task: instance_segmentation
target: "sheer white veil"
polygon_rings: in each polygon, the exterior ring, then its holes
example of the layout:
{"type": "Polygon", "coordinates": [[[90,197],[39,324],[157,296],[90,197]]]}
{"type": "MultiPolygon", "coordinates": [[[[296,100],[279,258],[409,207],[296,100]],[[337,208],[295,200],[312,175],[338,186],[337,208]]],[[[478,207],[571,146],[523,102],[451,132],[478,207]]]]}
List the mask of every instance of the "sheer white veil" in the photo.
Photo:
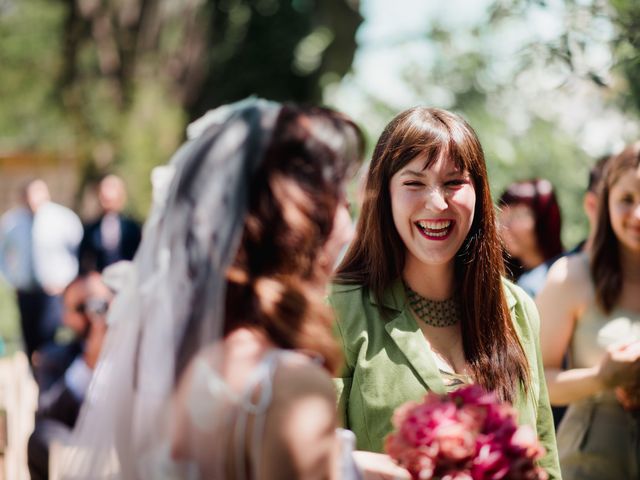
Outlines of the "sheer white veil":
{"type": "Polygon", "coordinates": [[[187,128],[188,140],[176,153],[169,164],[154,173],[154,203],[144,230],[142,243],[109,313],[109,329],[95,373],[69,444],[62,448],[58,461],[61,479],[106,479],[187,478],[191,476],[190,466],[177,464],[169,459],[167,435],[170,417],[170,400],[178,372],[197,347],[221,338],[224,317],[225,273],[238,248],[246,214],[250,176],[257,168],[271,137],[280,109],[280,104],[257,99],[248,99],[210,112],[187,128]]]}

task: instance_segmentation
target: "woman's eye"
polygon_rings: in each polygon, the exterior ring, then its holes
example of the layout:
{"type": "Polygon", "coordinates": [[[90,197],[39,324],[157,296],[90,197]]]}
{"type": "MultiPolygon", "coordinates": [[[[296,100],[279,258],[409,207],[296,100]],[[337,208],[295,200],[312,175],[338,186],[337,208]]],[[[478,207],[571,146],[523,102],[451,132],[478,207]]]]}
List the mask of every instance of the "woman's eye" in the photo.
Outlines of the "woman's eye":
{"type": "Polygon", "coordinates": [[[467,183],[467,180],[462,178],[458,179],[453,179],[446,182],[445,183],[446,186],[453,187],[459,186],[463,185],[467,183]]]}
{"type": "Polygon", "coordinates": [[[417,181],[405,181],[403,185],[412,187],[416,187],[424,185],[421,182],[417,181]]]}

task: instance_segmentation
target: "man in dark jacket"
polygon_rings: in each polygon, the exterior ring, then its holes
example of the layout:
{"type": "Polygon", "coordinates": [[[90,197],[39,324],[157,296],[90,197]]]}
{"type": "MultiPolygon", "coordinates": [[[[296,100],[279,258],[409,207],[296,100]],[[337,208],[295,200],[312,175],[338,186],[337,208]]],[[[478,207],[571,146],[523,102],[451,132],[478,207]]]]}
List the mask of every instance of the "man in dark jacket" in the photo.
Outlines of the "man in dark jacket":
{"type": "Polygon", "coordinates": [[[85,226],[83,238],[79,250],[80,267],[81,272],[94,271],[101,272],[105,267],[121,260],[131,260],[134,256],[141,239],[141,229],[139,224],[135,221],[121,213],[126,203],[126,192],[123,180],[115,175],[107,175],[100,183],[98,189],[98,199],[103,212],[96,221],[85,226]]]}

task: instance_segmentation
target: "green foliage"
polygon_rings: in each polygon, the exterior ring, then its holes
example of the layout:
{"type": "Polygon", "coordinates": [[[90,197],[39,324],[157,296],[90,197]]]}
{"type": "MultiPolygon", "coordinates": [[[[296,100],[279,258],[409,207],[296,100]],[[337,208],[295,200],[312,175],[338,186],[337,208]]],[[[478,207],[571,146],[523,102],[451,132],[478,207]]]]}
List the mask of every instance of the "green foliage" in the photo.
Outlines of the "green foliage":
{"type": "Polygon", "coordinates": [[[68,147],[72,140],[72,132],[64,120],[64,114],[56,97],[60,92],[56,92],[52,81],[56,76],[60,61],[58,53],[60,40],[59,34],[64,16],[64,9],[61,3],[42,0],[23,0],[9,3],[0,12],[0,62],[1,68],[0,95],[2,106],[0,113],[0,149],[12,151],[46,145],[50,148],[55,149],[68,147]]]}
{"type": "Polygon", "coordinates": [[[318,103],[322,97],[322,89],[328,81],[338,81],[350,68],[355,48],[355,32],[362,19],[346,0],[327,2],[317,1],[259,0],[212,0],[205,11],[211,24],[211,34],[208,53],[202,66],[204,75],[203,83],[210,88],[201,88],[189,106],[189,118],[196,118],[211,107],[241,99],[253,94],[280,101],[291,101],[305,103],[318,103]]]}
{"type": "Polygon", "coordinates": [[[615,13],[614,20],[618,27],[619,35],[615,40],[615,44],[618,62],[616,66],[626,79],[625,87],[629,90],[620,92],[621,105],[626,109],[635,110],[638,115],[640,111],[640,3],[635,0],[610,0],[615,13]]]}
{"type": "Polygon", "coordinates": [[[324,84],[337,81],[349,70],[355,49],[355,31],[362,19],[350,0],[323,2],[316,0],[206,0],[199,2],[165,2],[161,0],[107,0],[96,2],[29,0],[6,0],[0,3],[0,95],[4,103],[0,115],[0,149],[7,151],[46,151],[77,158],[82,189],[102,174],[114,171],[123,175],[128,184],[132,211],[142,218],[146,214],[150,200],[149,171],[156,165],[165,163],[181,141],[186,123],[218,105],[255,94],[273,99],[312,103],[319,102],[324,84]]]}
{"type": "Polygon", "coordinates": [[[139,86],[134,95],[134,102],[124,121],[119,143],[121,147],[115,163],[115,169],[123,178],[127,179],[131,213],[138,218],[144,218],[148,212],[151,200],[150,172],[155,166],[166,163],[182,141],[182,129],[185,122],[185,113],[170,98],[164,95],[164,89],[158,84],[146,84],[139,86]]]}
{"type": "Polygon", "coordinates": [[[5,355],[10,355],[22,348],[22,341],[17,304],[17,300],[12,289],[4,279],[0,275],[0,356],[5,355]]]}
{"type": "Polygon", "coordinates": [[[588,179],[588,172],[592,161],[579,146],[574,143],[551,123],[536,119],[525,134],[519,137],[509,137],[505,130],[499,135],[485,133],[490,127],[480,121],[475,123],[486,154],[490,181],[494,198],[498,198],[512,181],[534,178],[545,178],[550,180],[554,186],[561,209],[563,224],[562,234],[565,248],[570,248],[586,237],[588,224],[581,205],[588,179]]]}

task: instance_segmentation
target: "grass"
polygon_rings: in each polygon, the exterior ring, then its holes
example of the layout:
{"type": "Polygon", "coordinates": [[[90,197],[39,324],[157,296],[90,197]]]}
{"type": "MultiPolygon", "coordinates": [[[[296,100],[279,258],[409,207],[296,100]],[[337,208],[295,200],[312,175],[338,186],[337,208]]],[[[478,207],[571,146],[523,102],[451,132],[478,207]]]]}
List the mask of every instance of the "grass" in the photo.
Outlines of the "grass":
{"type": "Polygon", "coordinates": [[[4,278],[0,277],[0,356],[8,356],[22,349],[22,341],[19,318],[19,314],[16,297],[14,291],[4,278]]]}

